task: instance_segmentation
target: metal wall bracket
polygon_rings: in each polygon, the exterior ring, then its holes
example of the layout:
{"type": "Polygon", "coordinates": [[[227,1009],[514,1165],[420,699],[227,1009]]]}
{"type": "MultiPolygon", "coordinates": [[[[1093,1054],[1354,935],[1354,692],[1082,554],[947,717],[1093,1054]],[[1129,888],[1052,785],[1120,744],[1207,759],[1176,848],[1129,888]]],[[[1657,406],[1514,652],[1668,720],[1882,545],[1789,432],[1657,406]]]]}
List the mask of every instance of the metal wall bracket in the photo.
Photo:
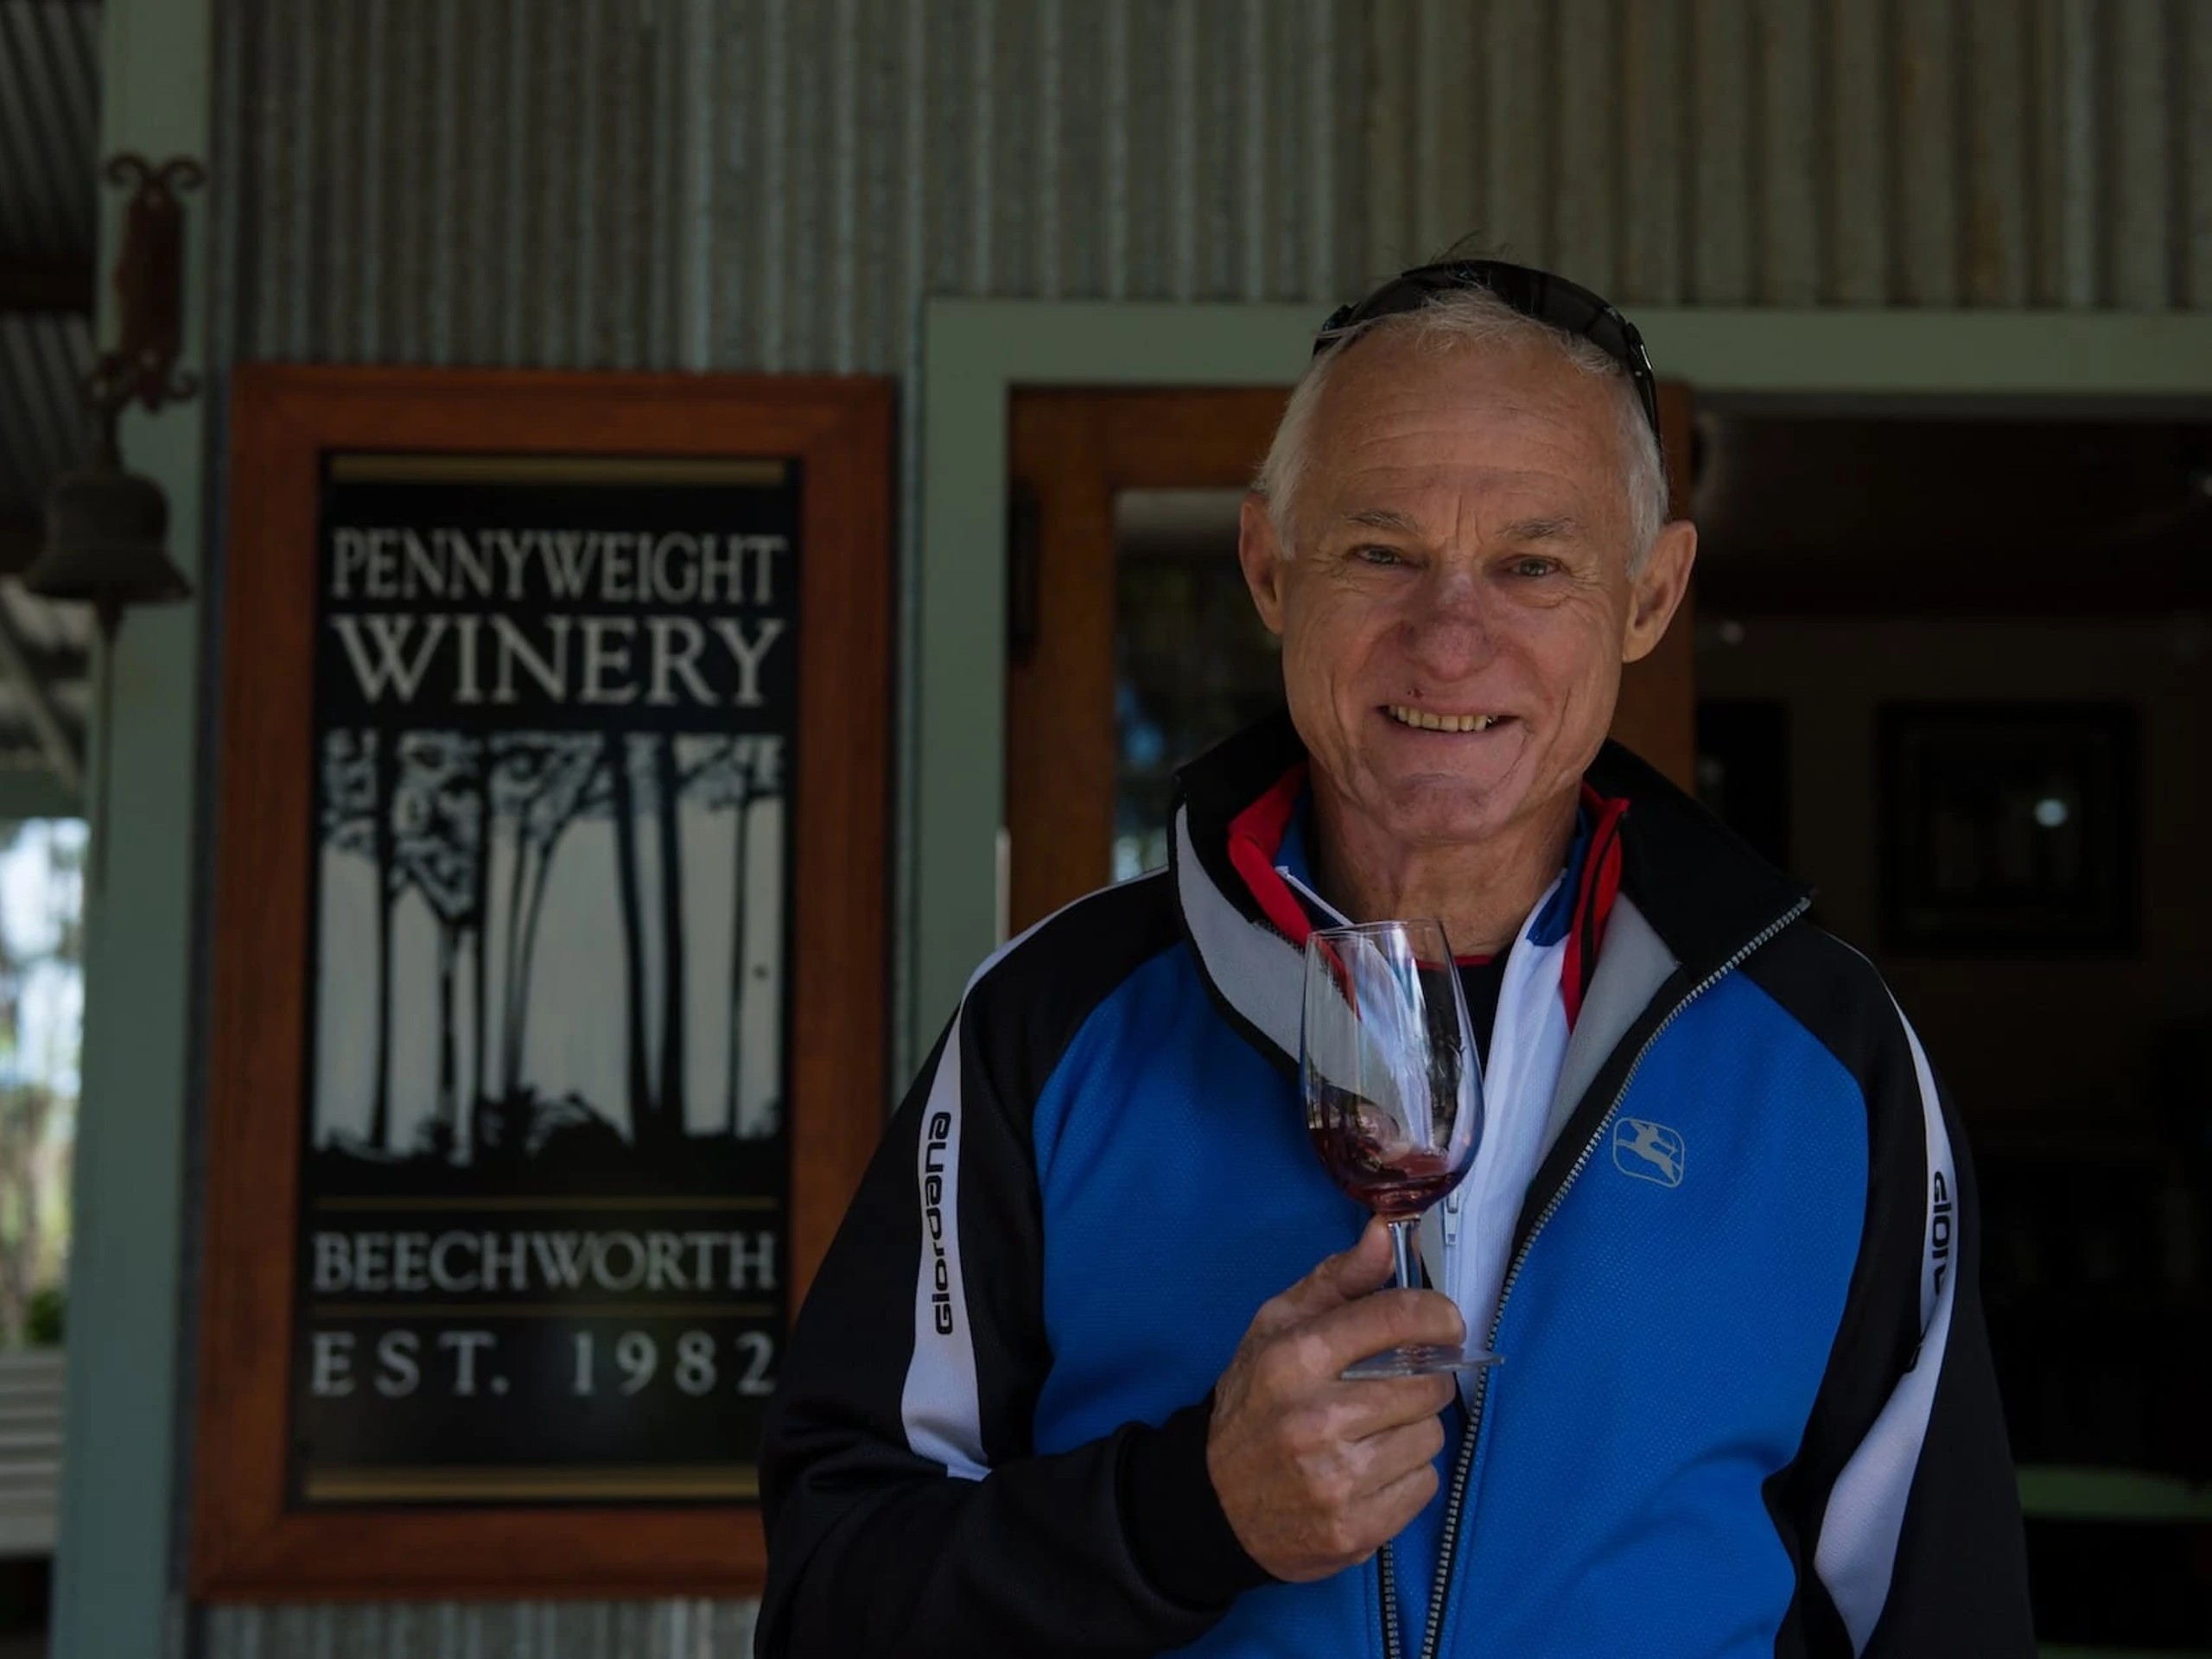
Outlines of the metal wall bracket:
{"type": "Polygon", "coordinates": [[[198,376],[175,372],[183,333],[184,216],[178,193],[200,188],[206,172],[198,161],[179,156],[156,166],[140,155],[124,151],[108,160],[102,173],[110,184],[136,187],[125,209],[124,228],[113,280],[120,302],[118,341],[99,359],[87,385],[91,402],[107,423],[133,400],[157,411],[166,402],[189,400],[200,390],[198,376]]]}

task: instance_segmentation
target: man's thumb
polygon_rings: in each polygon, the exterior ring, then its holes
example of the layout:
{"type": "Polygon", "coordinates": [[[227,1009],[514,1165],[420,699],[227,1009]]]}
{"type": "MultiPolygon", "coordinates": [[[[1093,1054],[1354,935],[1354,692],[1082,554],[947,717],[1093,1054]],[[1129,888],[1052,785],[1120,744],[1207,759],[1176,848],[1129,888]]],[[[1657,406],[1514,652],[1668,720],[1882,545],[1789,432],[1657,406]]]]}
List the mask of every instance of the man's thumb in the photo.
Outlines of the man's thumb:
{"type": "Polygon", "coordinates": [[[1394,1256],[1386,1224],[1372,1218],[1351,1249],[1323,1259],[1306,1276],[1277,1296],[1262,1312],[1259,1324],[1273,1329],[1311,1320],[1383,1287],[1391,1280],[1394,1256]]]}
{"type": "Polygon", "coordinates": [[[1357,1242],[1348,1249],[1325,1260],[1316,1272],[1334,1287],[1339,1302],[1355,1300],[1387,1286],[1393,1277],[1395,1255],[1388,1224],[1377,1217],[1370,1219],[1357,1242]]]}

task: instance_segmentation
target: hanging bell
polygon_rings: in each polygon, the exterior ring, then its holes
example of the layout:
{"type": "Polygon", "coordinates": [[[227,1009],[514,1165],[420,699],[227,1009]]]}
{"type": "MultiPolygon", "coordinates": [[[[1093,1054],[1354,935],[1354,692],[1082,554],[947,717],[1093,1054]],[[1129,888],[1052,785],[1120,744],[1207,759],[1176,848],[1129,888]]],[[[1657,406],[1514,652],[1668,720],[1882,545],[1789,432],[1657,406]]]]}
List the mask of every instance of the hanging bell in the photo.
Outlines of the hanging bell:
{"type": "Polygon", "coordinates": [[[90,467],[60,478],[48,494],[45,546],[22,579],[26,590],[48,599],[92,603],[106,626],[129,606],[176,602],[190,597],[193,587],[164,551],[168,515],[164,494],[150,480],[124,471],[111,442],[98,444],[90,467]]]}

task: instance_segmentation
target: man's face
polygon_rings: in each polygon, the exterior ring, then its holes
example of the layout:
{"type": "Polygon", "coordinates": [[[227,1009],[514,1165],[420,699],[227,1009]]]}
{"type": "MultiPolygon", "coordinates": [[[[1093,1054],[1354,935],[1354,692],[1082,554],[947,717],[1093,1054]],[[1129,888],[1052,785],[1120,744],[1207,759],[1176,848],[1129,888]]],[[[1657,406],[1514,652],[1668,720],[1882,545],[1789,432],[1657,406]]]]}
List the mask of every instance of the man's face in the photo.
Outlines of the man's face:
{"type": "Polygon", "coordinates": [[[1361,340],[1332,373],[1315,411],[1286,550],[1257,499],[1245,503],[1239,556],[1262,620],[1282,638],[1287,704],[1324,787],[1385,836],[1407,846],[1480,842],[1573,796],[1611,721],[1622,665],[1656,646],[1687,582],[1695,535],[1687,524],[1669,524],[1638,578],[1630,576],[1630,531],[1614,390],[1547,352],[1523,346],[1430,349],[1385,334],[1361,340]]]}

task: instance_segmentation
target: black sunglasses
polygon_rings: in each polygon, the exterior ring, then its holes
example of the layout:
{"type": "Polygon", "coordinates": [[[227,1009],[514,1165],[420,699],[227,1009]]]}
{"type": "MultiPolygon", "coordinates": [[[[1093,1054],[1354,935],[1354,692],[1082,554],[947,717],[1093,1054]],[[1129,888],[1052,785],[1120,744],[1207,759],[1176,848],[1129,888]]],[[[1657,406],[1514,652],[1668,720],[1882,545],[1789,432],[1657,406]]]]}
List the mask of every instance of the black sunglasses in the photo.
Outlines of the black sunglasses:
{"type": "Polygon", "coordinates": [[[1640,333],[1616,307],[1586,288],[1548,272],[1505,262],[1476,259],[1429,264],[1402,272],[1355,304],[1341,307],[1330,315],[1316,336],[1313,356],[1317,358],[1361,326],[1379,318],[1419,309],[1438,294],[1472,288],[1484,289],[1517,313],[1591,341],[1619,363],[1629,374],[1656,441],[1663,445],[1655,375],[1640,333]]]}

